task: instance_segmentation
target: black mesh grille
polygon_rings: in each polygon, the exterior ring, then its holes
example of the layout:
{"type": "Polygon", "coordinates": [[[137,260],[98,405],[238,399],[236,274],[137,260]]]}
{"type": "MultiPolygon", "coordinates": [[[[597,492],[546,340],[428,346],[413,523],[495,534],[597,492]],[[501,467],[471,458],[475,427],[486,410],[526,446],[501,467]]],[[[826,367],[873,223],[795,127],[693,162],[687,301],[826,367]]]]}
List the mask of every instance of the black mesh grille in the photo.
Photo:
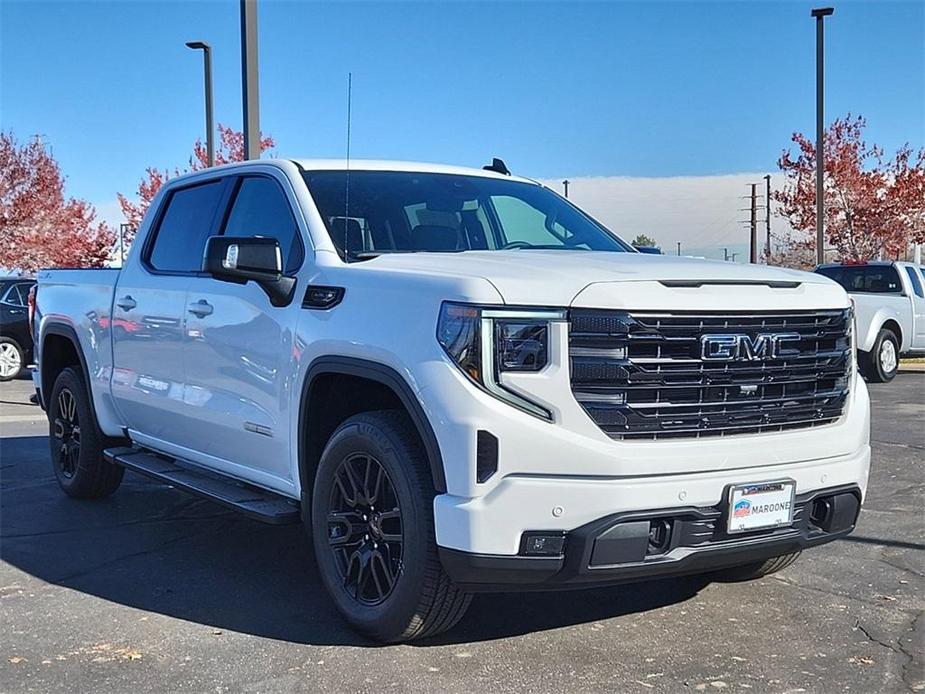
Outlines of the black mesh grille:
{"type": "Polygon", "coordinates": [[[622,439],[715,436],[804,428],[831,423],[841,416],[848,391],[850,356],[850,315],[848,310],[771,313],[656,313],[576,309],[570,313],[570,369],[573,394],[587,413],[609,436],[622,439]],[[744,349],[732,359],[704,359],[704,335],[709,345],[718,336],[738,336],[744,349]],[[772,336],[791,336],[774,349],[772,336]]]}

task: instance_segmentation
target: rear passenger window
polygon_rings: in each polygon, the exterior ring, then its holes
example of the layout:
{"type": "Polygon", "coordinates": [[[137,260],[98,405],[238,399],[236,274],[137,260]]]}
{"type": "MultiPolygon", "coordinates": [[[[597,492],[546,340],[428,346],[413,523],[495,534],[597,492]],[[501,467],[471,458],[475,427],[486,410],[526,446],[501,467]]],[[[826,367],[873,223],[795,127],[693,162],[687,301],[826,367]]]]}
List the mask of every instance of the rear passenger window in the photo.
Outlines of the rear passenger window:
{"type": "Polygon", "coordinates": [[[244,177],[241,182],[225,226],[224,235],[231,236],[258,236],[275,238],[279,241],[285,272],[289,274],[296,272],[302,264],[304,254],[299,231],[284,191],[273,179],[266,177],[244,177]]]}
{"type": "Polygon", "coordinates": [[[156,270],[186,272],[197,272],[201,270],[206,240],[210,236],[212,222],[223,188],[223,181],[217,180],[172,192],[166,204],[166,209],[160,221],[149,258],[150,263],[156,270]]]}
{"type": "Polygon", "coordinates": [[[913,267],[907,266],[906,265],[905,269],[909,277],[914,291],[917,296],[925,298],[925,293],[923,293],[923,289],[921,284],[913,267]]]}
{"type": "Polygon", "coordinates": [[[16,306],[26,306],[26,298],[28,295],[29,285],[15,284],[10,286],[6,293],[0,301],[9,305],[16,306]]]}

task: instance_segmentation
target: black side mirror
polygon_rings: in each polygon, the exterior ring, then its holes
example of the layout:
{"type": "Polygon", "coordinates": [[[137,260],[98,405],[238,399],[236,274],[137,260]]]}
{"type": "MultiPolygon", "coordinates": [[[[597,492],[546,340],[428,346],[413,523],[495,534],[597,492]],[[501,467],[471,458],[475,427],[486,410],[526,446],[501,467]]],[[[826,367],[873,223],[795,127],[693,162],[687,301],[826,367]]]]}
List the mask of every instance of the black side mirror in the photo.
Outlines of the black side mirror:
{"type": "Polygon", "coordinates": [[[202,271],[219,280],[242,284],[252,280],[260,285],[267,294],[274,306],[287,305],[291,300],[296,283],[294,278],[283,275],[282,258],[278,240],[274,238],[213,236],[208,239],[202,265],[202,271]]]}

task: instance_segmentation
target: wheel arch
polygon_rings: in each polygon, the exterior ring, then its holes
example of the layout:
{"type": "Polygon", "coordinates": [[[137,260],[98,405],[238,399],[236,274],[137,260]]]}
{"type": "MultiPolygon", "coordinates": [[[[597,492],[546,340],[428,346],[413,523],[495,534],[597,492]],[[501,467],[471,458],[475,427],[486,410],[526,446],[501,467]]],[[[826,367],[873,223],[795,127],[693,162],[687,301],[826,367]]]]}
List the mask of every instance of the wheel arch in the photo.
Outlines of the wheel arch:
{"type": "Polygon", "coordinates": [[[66,368],[74,366],[79,367],[84,383],[93,416],[97,420],[97,415],[90,382],[90,373],[75,329],[71,326],[63,323],[53,322],[43,326],[40,355],[40,367],[41,396],[43,405],[47,410],[47,401],[58,375],[66,368]]]}
{"type": "Polygon", "coordinates": [[[387,365],[358,358],[332,355],[317,358],[309,365],[302,386],[298,419],[298,462],[301,487],[303,516],[310,519],[309,501],[316,468],[327,437],[345,418],[338,414],[350,415],[371,409],[357,402],[325,419],[309,417],[312,401],[325,396],[325,391],[336,378],[351,379],[354,387],[361,383],[368,389],[361,391],[370,396],[373,409],[384,409],[398,406],[406,412],[416,429],[424,447],[436,491],[443,494],[446,490],[445,470],[437,438],[420,402],[411,387],[400,373],[387,365]]]}

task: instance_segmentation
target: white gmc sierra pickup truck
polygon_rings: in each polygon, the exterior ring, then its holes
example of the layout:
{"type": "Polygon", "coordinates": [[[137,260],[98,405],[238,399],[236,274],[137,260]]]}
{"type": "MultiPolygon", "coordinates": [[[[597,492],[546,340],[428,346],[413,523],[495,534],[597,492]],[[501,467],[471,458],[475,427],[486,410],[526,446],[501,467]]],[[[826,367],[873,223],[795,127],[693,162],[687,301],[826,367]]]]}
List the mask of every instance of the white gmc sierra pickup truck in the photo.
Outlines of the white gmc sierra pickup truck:
{"type": "Polygon", "coordinates": [[[322,581],[345,619],[369,637],[391,642],[433,635],[458,622],[476,591],[564,590],[701,571],[741,580],[781,569],[809,548],[853,531],[870,470],[869,400],[854,363],[851,303],[842,286],[820,275],[759,266],[640,254],[562,197],[534,181],[510,175],[498,159],[484,170],[391,162],[262,161],[213,168],[169,181],[153,202],[122,270],[57,270],[40,272],[32,322],[38,361],[34,382],[48,415],[53,469],[65,494],[85,499],[107,496],[130,469],[271,523],[303,522],[309,532],[322,581]]]}

